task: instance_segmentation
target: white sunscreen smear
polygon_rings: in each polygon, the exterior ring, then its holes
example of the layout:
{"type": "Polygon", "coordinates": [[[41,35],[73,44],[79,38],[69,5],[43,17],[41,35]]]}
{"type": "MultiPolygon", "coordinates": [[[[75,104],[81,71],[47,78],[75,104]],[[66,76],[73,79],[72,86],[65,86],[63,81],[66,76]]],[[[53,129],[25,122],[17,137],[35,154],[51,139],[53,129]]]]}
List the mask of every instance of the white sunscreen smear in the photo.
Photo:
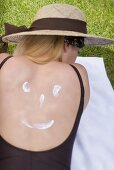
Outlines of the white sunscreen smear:
{"type": "Polygon", "coordinates": [[[27,81],[23,83],[22,88],[24,92],[30,92],[30,86],[28,82],[27,81]]]}
{"type": "Polygon", "coordinates": [[[59,93],[62,87],[59,85],[54,85],[53,90],[53,94],[55,97],[59,96],[59,93]]]}
{"type": "Polygon", "coordinates": [[[47,129],[53,126],[54,122],[54,120],[51,120],[47,122],[39,123],[29,124],[28,122],[24,121],[21,122],[25,125],[25,126],[30,128],[43,130],[47,129]]]}
{"type": "Polygon", "coordinates": [[[44,102],[45,98],[44,94],[41,94],[40,99],[40,106],[41,108],[44,102]]]}

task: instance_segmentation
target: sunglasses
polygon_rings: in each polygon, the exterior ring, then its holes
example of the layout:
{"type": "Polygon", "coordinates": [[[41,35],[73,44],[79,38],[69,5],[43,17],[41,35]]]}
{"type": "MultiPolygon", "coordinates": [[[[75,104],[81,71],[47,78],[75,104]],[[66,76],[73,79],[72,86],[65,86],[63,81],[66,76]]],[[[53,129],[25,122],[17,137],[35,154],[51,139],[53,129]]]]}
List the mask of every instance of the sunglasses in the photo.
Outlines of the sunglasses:
{"type": "Polygon", "coordinates": [[[85,46],[84,43],[84,37],[77,37],[69,36],[65,36],[64,41],[66,43],[68,44],[66,45],[72,45],[70,46],[81,48],[85,46]]]}

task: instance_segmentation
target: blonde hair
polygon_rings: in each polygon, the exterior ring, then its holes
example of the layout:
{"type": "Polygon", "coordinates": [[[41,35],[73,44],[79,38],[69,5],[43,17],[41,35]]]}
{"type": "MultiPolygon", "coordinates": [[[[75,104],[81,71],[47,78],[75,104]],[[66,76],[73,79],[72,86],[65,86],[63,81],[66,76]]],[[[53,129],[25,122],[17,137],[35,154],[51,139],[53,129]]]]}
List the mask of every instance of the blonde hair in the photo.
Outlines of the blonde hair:
{"type": "Polygon", "coordinates": [[[27,35],[29,36],[24,36],[18,44],[14,52],[14,56],[19,55],[23,55],[25,56],[34,62],[39,64],[43,64],[48,62],[52,60],[56,60],[60,61],[62,60],[62,56],[64,48],[64,38],[63,36],[47,35],[27,35]]]}

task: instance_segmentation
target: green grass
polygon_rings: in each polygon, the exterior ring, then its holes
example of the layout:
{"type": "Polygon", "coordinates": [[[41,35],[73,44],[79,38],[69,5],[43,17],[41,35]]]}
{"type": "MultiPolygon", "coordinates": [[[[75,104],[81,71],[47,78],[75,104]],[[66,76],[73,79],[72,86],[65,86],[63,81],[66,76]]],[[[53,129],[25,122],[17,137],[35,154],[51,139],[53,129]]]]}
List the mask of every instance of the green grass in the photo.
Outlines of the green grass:
{"type": "MultiPolygon", "coordinates": [[[[20,25],[24,25],[29,26],[33,20],[34,16],[39,8],[45,5],[53,3],[65,3],[77,6],[81,8],[84,12],[86,16],[88,25],[88,31],[90,34],[94,34],[107,37],[114,39],[114,0],[41,0],[0,0],[0,33],[3,34],[4,30],[4,22],[8,22],[19,26],[20,25]]],[[[109,78],[111,82],[113,87],[114,87],[114,45],[110,46],[100,47],[84,47],[80,54],[82,56],[96,56],[103,57],[104,59],[107,72],[109,78]]],[[[12,46],[10,46],[9,51],[12,51],[12,46]]]]}

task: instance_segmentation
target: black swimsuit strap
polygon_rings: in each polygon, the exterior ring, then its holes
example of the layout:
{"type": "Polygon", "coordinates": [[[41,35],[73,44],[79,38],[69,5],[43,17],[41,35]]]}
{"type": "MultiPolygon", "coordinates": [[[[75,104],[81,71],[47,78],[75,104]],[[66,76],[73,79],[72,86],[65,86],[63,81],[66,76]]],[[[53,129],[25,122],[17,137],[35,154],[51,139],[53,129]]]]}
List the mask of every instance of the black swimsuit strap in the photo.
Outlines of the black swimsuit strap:
{"type": "Polygon", "coordinates": [[[13,57],[14,56],[9,56],[5,58],[0,64],[0,70],[4,64],[9,58],[13,57]]]}
{"type": "MultiPolygon", "coordinates": [[[[84,87],[81,75],[77,68],[74,66],[70,64],[73,68],[77,74],[77,75],[79,79],[81,91],[81,97],[80,101],[79,112],[83,111],[84,103],[84,96],[85,90],[84,92],[84,87]]],[[[78,116],[78,115],[77,114],[77,116],[78,116]]]]}
{"type": "Polygon", "coordinates": [[[74,140],[76,136],[77,131],[81,117],[83,112],[84,104],[84,96],[85,90],[84,92],[84,87],[81,75],[77,68],[74,66],[70,64],[70,65],[74,70],[76,73],[76,74],[78,77],[80,85],[80,92],[81,90],[80,100],[79,107],[77,112],[77,116],[76,116],[74,124],[70,134],[66,141],[63,143],[65,146],[65,143],[69,145],[69,141],[71,146],[71,144],[74,140]]]}

